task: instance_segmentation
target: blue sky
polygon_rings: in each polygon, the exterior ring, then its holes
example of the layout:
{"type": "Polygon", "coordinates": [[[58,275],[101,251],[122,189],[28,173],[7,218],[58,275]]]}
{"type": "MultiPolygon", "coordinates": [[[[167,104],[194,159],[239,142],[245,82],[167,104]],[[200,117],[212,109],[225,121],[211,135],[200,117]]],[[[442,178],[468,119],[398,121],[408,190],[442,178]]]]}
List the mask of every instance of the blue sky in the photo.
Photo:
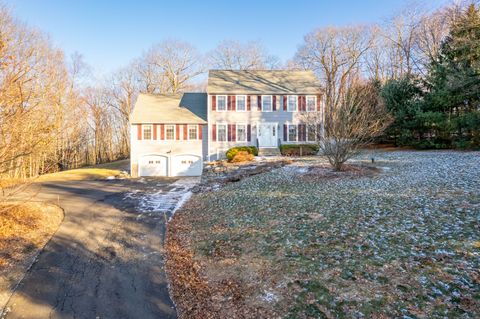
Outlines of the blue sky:
{"type": "MultiPolygon", "coordinates": [[[[96,75],[102,75],[120,68],[154,44],[166,39],[180,39],[189,42],[198,48],[201,53],[205,53],[212,49],[221,41],[226,39],[244,42],[254,40],[262,41],[269,52],[284,61],[292,57],[305,34],[318,27],[333,25],[364,24],[379,22],[406,6],[408,2],[404,0],[325,0],[263,1],[259,0],[221,1],[198,0],[194,1],[141,1],[47,0],[6,0],[15,17],[49,34],[54,44],[69,54],[76,51],[84,55],[85,61],[92,66],[96,75]]],[[[446,2],[445,0],[425,0],[428,6],[436,7],[446,2]]]]}

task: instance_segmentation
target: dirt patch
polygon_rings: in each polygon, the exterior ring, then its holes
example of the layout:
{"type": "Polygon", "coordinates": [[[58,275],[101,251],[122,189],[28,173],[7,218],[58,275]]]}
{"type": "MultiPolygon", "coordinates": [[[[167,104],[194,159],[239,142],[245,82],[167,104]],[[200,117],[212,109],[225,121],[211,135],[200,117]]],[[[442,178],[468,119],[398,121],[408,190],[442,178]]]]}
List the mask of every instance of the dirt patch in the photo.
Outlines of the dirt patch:
{"type": "Polygon", "coordinates": [[[382,170],[376,167],[363,165],[353,164],[344,165],[342,171],[334,171],[330,165],[324,164],[310,167],[304,174],[302,174],[300,178],[304,180],[327,179],[351,178],[372,177],[378,175],[382,170]]]}
{"type": "Polygon", "coordinates": [[[0,308],[1,310],[11,294],[11,292],[23,276],[35,257],[48,241],[57,229],[63,219],[63,210],[57,206],[44,203],[0,203],[0,308]]]}

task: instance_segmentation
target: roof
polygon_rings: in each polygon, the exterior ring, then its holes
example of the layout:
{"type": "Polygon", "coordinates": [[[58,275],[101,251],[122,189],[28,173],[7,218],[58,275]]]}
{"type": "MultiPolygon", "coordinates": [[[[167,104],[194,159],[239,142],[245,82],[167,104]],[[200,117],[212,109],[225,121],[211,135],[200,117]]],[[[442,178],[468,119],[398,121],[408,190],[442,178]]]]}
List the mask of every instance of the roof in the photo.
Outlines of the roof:
{"type": "Polygon", "coordinates": [[[186,94],[170,95],[139,94],[133,110],[130,116],[130,120],[131,124],[140,123],[173,123],[196,124],[206,124],[207,114],[207,93],[184,93],[186,94]]]}
{"type": "Polygon", "coordinates": [[[225,93],[248,94],[280,94],[284,93],[301,94],[319,94],[321,91],[321,85],[311,69],[307,71],[287,70],[211,70],[209,73],[207,92],[211,94],[225,93]]]}

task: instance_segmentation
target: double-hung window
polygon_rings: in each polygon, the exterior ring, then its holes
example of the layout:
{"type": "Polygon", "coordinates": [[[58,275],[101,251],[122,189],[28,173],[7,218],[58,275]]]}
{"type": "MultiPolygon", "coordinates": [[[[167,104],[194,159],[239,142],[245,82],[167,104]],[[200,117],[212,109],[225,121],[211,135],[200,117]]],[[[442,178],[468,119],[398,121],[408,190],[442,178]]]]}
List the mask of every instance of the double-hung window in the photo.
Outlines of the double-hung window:
{"type": "Polygon", "coordinates": [[[307,96],[306,99],[306,108],[307,112],[314,112],[316,109],[316,97],[314,96],[307,96]]]}
{"type": "Polygon", "coordinates": [[[246,109],[246,96],[244,95],[237,95],[236,98],[236,111],[245,111],[246,109]]]}
{"type": "Polygon", "coordinates": [[[175,138],[175,125],[165,125],[165,134],[166,140],[174,140],[175,138]]]}
{"type": "Polygon", "coordinates": [[[289,126],[288,124],[288,141],[297,141],[297,125],[290,124],[289,126]]]}
{"type": "Polygon", "coordinates": [[[292,112],[297,111],[297,96],[295,95],[290,95],[288,96],[287,107],[287,111],[292,112]]]}
{"type": "Polygon", "coordinates": [[[247,126],[244,124],[237,124],[236,127],[237,130],[236,135],[237,142],[245,142],[247,139],[247,134],[246,129],[247,131],[247,126]]]}
{"type": "Polygon", "coordinates": [[[263,97],[262,95],[262,112],[271,112],[272,110],[272,96],[268,95],[264,95],[263,97]]]}
{"type": "Polygon", "coordinates": [[[196,125],[188,125],[188,139],[191,140],[196,140],[198,137],[198,126],[196,125]]]}
{"type": "Polygon", "coordinates": [[[316,129],[315,125],[307,125],[307,141],[310,142],[315,142],[316,140],[316,129]]]}
{"type": "Polygon", "coordinates": [[[143,125],[143,139],[147,140],[151,140],[152,138],[152,125],[143,125]]]}
{"type": "Polygon", "coordinates": [[[226,108],[227,102],[227,97],[223,95],[220,95],[216,97],[217,99],[216,107],[217,111],[226,111],[227,107],[226,108]]]}
{"type": "Polygon", "coordinates": [[[227,125],[225,124],[217,124],[217,141],[220,142],[226,142],[227,140],[227,125]]]}
{"type": "Polygon", "coordinates": [[[250,104],[251,110],[256,110],[254,111],[258,110],[258,97],[255,95],[251,95],[250,98],[250,104]]]}

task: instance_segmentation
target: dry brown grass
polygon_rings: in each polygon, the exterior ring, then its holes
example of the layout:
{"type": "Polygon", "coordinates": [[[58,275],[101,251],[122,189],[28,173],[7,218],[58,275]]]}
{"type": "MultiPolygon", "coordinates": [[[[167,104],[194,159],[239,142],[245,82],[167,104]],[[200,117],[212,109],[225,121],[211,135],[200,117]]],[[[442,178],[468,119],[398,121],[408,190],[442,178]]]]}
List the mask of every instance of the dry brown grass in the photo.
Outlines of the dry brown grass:
{"type": "Polygon", "coordinates": [[[56,206],[43,203],[14,203],[8,204],[0,202],[0,275],[4,275],[19,263],[21,263],[32,253],[43,247],[53,233],[55,232],[63,218],[63,211],[56,206]]]}
{"type": "Polygon", "coordinates": [[[0,203],[0,312],[8,301],[16,285],[18,284],[33,261],[39,250],[43,248],[56,230],[63,219],[63,213],[62,209],[54,205],[43,203],[5,203],[0,203]]]}

